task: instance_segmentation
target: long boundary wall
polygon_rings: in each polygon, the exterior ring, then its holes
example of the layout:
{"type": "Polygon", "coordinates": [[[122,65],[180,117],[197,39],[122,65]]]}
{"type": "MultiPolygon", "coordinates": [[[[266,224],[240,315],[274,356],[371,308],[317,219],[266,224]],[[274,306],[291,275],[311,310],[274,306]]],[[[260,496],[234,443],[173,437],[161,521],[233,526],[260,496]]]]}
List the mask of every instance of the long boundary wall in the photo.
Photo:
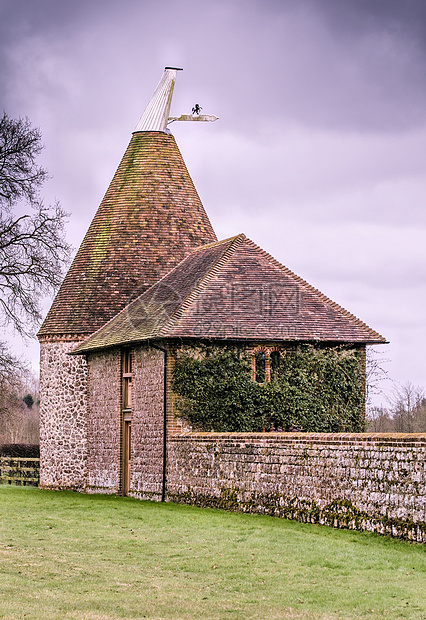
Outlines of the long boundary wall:
{"type": "Polygon", "coordinates": [[[285,517],[305,522],[325,524],[337,527],[377,532],[420,542],[426,542],[426,434],[311,434],[305,433],[237,434],[193,433],[168,438],[167,500],[176,502],[285,517]]]}

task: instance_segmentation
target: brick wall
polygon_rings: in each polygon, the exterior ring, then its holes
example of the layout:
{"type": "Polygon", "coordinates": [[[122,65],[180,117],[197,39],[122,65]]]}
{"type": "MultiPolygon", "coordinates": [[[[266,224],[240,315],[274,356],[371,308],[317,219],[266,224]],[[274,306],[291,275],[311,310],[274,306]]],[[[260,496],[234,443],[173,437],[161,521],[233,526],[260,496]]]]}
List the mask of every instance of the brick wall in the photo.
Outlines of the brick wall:
{"type": "Polygon", "coordinates": [[[86,433],[87,393],[87,366],[84,356],[71,356],[67,353],[78,345],[78,340],[67,341],[42,342],[40,357],[40,486],[47,488],[63,488],[80,489],[85,487],[86,473],[87,444],[86,433]]]}
{"type": "Polygon", "coordinates": [[[116,349],[94,355],[90,355],[88,359],[88,394],[89,414],[87,420],[87,492],[93,492],[119,493],[120,488],[120,419],[121,391],[121,358],[120,351],[116,349]]]}
{"type": "MultiPolygon", "coordinates": [[[[138,347],[133,350],[132,405],[131,418],[131,474],[129,495],[143,499],[161,499],[163,462],[163,382],[164,354],[157,349],[146,347],[138,347]]],[[[88,360],[89,369],[88,390],[89,413],[87,427],[88,442],[87,473],[87,492],[120,493],[121,489],[122,429],[121,402],[121,350],[114,350],[91,354],[88,360]]]]}
{"type": "Polygon", "coordinates": [[[287,433],[261,434],[193,434],[169,438],[168,445],[167,499],[171,501],[286,517],[308,522],[327,524],[336,527],[373,531],[418,541],[426,541],[426,435],[320,434],[287,433]]]}

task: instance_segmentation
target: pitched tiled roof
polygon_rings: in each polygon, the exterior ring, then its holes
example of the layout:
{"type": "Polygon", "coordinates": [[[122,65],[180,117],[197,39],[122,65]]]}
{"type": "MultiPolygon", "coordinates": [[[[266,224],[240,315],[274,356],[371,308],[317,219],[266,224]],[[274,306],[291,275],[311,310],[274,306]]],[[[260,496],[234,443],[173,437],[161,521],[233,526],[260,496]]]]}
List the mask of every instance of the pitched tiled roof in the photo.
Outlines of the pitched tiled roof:
{"type": "Polygon", "coordinates": [[[199,338],[240,340],[357,342],[370,344],[387,342],[383,337],[279,263],[243,234],[233,238],[201,247],[191,254],[163,278],[128,306],[108,323],[75,349],[75,353],[84,353],[99,349],[152,339],[175,338],[199,338]]]}
{"type": "Polygon", "coordinates": [[[38,336],[93,333],[114,316],[133,299],[155,283],[194,249],[203,244],[215,241],[216,237],[172,135],[158,132],[134,133],[123,158],[48,314],[39,332],[38,336]]]}

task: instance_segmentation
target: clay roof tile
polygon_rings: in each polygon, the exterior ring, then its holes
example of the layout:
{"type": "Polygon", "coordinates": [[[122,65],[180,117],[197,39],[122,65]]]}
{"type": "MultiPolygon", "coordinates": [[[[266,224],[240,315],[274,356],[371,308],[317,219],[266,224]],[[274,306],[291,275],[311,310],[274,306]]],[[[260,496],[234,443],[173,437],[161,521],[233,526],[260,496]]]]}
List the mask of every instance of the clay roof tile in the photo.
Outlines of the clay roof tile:
{"type": "Polygon", "coordinates": [[[130,304],[108,323],[75,349],[75,353],[87,353],[94,350],[154,339],[206,339],[290,341],[313,341],[372,344],[387,342],[384,338],[356,317],[321,293],[277,261],[242,234],[229,239],[198,248],[158,282],[130,304]]]}
{"type": "Polygon", "coordinates": [[[134,134],[120,164],[46,318],[39,332],[39,337],[68,334],[87,335],[97,330],[132,300],[156,282],[174,266],[198,246],[217,239],[172,134],[158,132],[141,132],[134,134]]]}

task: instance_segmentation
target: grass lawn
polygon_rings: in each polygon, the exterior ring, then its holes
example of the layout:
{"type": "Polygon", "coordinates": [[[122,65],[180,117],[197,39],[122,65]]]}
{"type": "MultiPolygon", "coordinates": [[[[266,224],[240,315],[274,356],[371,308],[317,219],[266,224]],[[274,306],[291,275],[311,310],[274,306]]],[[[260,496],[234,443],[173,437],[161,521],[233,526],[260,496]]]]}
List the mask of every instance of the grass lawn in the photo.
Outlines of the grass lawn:
{"type": "Polygon", "coordinates": [[[70,618],[95,620],[132,618],[197,619],[247,618],[266,619],[350,619],[373,618],[426,620],[426,547],[371,535],[297,523],[270,517],[229,513],[216,510],[145,502],[112,496],[83,495],[78,493],[45,491],[34,488],[0,486],[0,618],[11,620],[45,620],[70,618]]]}

